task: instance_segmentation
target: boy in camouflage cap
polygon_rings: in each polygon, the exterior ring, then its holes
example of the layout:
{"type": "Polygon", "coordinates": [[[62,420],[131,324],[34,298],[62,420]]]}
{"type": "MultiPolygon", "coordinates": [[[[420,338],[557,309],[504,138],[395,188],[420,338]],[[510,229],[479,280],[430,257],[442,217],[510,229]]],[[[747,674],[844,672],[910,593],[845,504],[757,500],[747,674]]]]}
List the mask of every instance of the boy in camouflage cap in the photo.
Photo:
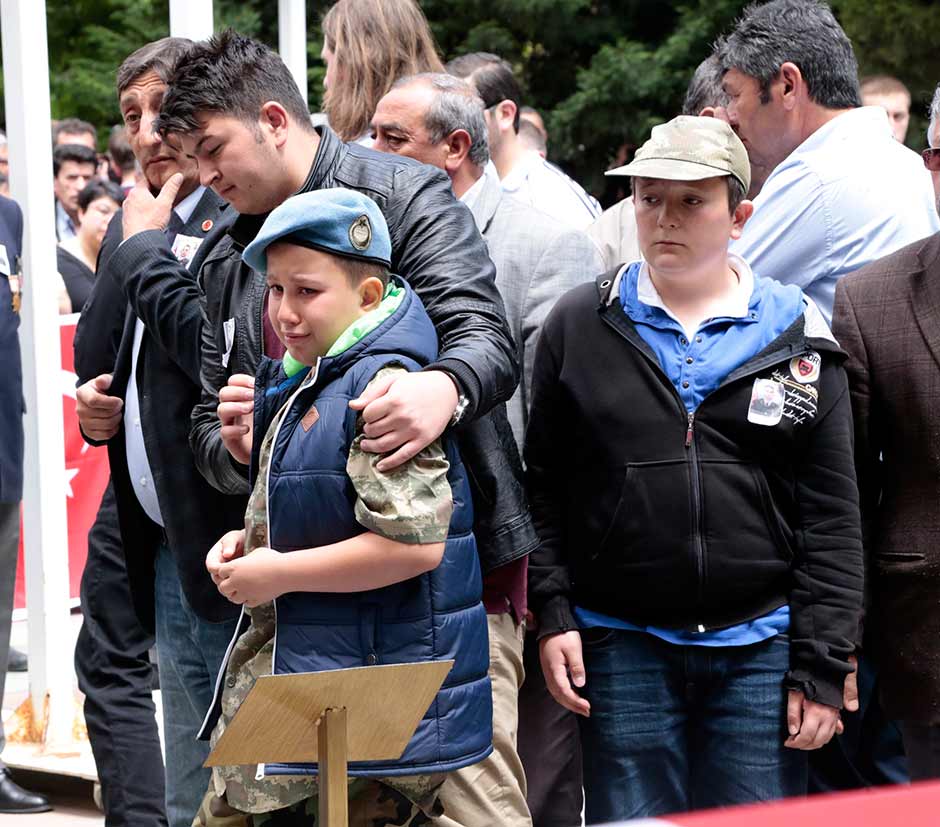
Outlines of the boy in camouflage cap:
{"type": "MultiPolygon", "coordinates": [[[[258,368],[253,422],[237,422],[222,431],[231,452],[246,450],[252,430],[264,435],[251,458],[253,490],[246,515],[246,530],[227,533],[209,553],[206,564],[221,593],[246,609],[202,734],[215,744],[259,675],[454,658],[455,665],[400,761],[350,764],[350,813],[372,826],[418,824],[442,811],[437,794],[446,772],[479,761],[491,751],[491,716],[486,627],[467,480],[452,440],[444,436],[389,473],[377,470],[381,455],[362,452],[363,422],[349,404],[370,384],[397,371],[419,369],[437,356],[437,338],[421,303],[404,282],[388,273],[392,245],[379,207],[361,193],[329,188],[292,197],[272,212],[243,258],[268,279],[268,317],[288,351],[281,363],[266,358],[258,368]]],[[[215,768],[212,787],[196,823],[213,825],[244,812],[254,825],[309,825],[316,810],[316,765],[271,765],[215,768]]]]}
{"type": "Polygon", "coordinates": [[[748,153],[728,125],[716,119],[683,116],[658,127],[621,174],[632,175],[639,242],[645,260],[625,264],[562,297],[544,324],[533,369],[531,412],[525,447],[529,501],[543,542],[530,564],[530,602],[539,621],[541,661],[552,696],[582,718],[586,821],[591,824],[803,794],[806,790],[806,751],[820,747],[842,728],[840,718],[861,607],[862,557],[852,450],[851,414],[842,354],[817,308],[797,288],[761,278],[727,249],[751,215],[748,153]]]}

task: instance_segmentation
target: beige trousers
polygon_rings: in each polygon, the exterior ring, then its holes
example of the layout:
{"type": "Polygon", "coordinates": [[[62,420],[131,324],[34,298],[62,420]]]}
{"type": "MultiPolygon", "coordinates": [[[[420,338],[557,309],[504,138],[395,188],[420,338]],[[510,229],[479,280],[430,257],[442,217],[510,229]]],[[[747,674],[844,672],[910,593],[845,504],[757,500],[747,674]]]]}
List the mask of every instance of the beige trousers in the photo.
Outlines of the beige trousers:
{"type": "Polygon", "coordinates": [[[515,623],[510,613],[488,615],[490,664],[489,671],[493,695],[493,752],[485,760],[449,774],[440,791],[440,798],[445,814],[430,821],[434,827],[533,827],[526,801],[526,779],[516,748],[518,717],[518,693],[524,677],[523,660],[524,623],[515,623]]]}

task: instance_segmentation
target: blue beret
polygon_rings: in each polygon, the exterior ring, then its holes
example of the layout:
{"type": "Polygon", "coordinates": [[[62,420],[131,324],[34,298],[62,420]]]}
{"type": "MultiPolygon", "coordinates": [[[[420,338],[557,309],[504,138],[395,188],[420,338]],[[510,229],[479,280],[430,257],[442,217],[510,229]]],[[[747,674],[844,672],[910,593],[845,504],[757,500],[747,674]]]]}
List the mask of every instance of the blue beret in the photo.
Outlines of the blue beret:
{"type": "Polygon", "coordinates": [[[391,244],[385,218],[376,203],[362,193],[342,188],[332,188],[303,193],[290,197],[270,213],[253,241],[243,250],[243,260],[258,273],[265,274],[267,266],[266,248],[274,242],[283,241],[345,257],[391,266],[391,244]]]}

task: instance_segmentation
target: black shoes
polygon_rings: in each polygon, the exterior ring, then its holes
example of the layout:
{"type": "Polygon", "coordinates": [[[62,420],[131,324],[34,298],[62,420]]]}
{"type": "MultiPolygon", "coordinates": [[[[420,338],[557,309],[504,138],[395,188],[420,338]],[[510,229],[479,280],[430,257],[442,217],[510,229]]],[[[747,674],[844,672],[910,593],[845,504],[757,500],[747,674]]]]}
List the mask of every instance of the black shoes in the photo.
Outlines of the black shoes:
{"type": "Polygon", "coordinates": [[[44,796],[24,790],[14,782],[8,769],[4,766],[0,766],[0,814],[20,814],[45,812],[52,809],[47,800],[44,796]]]}
{"type": "Polygon", "coordinates": [[[9,651],[7,667],[7,672],[24,672],[28,671],[28,659],[26,653],[11,647],[9,651]]]}

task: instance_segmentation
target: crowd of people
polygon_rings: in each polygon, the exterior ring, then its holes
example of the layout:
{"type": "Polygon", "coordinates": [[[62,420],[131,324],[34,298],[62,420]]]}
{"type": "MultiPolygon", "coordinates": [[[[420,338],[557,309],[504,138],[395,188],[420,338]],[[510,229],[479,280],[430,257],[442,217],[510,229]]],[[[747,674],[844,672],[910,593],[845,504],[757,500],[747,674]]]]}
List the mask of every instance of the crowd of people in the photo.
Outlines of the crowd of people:
{"type": "MultiPolygon", "coordinates": [[[[940,449],[934,401],[940,385],[940,89],[938,85],[923,157],[905,147],[911,94],[893,77],[860,78],[851,43],[822,0],[776,0],[749,7],[690,78],[683,108],[610,175],[629,179],[631,196],[606,209],[550,160],[549,132],[502,56],[479,52],[442,59],[415,0],[338,0],[324,16],[325,124],[313,119],[288,69],[269,47],[229,30],[201,42],[166,37],[139,48],[116,71],[116,93],[123,121],[99,159],[94,126],[63,120],[52,134],[62,311],[81,311],[75,339],[78,419],[87,442],[107,447],[111,476],[88,545],[75,664],[108,825],[230,827],[311,823],[318,796],[316,765],[291,762],[203,768],[258,676],[449,659],[455,663],[399,760],[350,763],[350,823],[373,825],[568,827],[940,776],[940,659],[936,535],[940,449]],[[163,749],[151,694],[156,682],[162,694],[163,749]]],[[[0,278],[0,349],[12,356],[0,393],[0,453],[0,569],[16,558],[23,456],[16,314],[18,298],[0,278]]],[[[15,278],[23,224],[15,203],[0,198],[0,269],[15,278]]],[[[18,786],[0,763],[0,812],[38,812],[47,800],[18,786]]],[[[13,579],[0,598],[0,663],[6,660],[13,579]]]]}

